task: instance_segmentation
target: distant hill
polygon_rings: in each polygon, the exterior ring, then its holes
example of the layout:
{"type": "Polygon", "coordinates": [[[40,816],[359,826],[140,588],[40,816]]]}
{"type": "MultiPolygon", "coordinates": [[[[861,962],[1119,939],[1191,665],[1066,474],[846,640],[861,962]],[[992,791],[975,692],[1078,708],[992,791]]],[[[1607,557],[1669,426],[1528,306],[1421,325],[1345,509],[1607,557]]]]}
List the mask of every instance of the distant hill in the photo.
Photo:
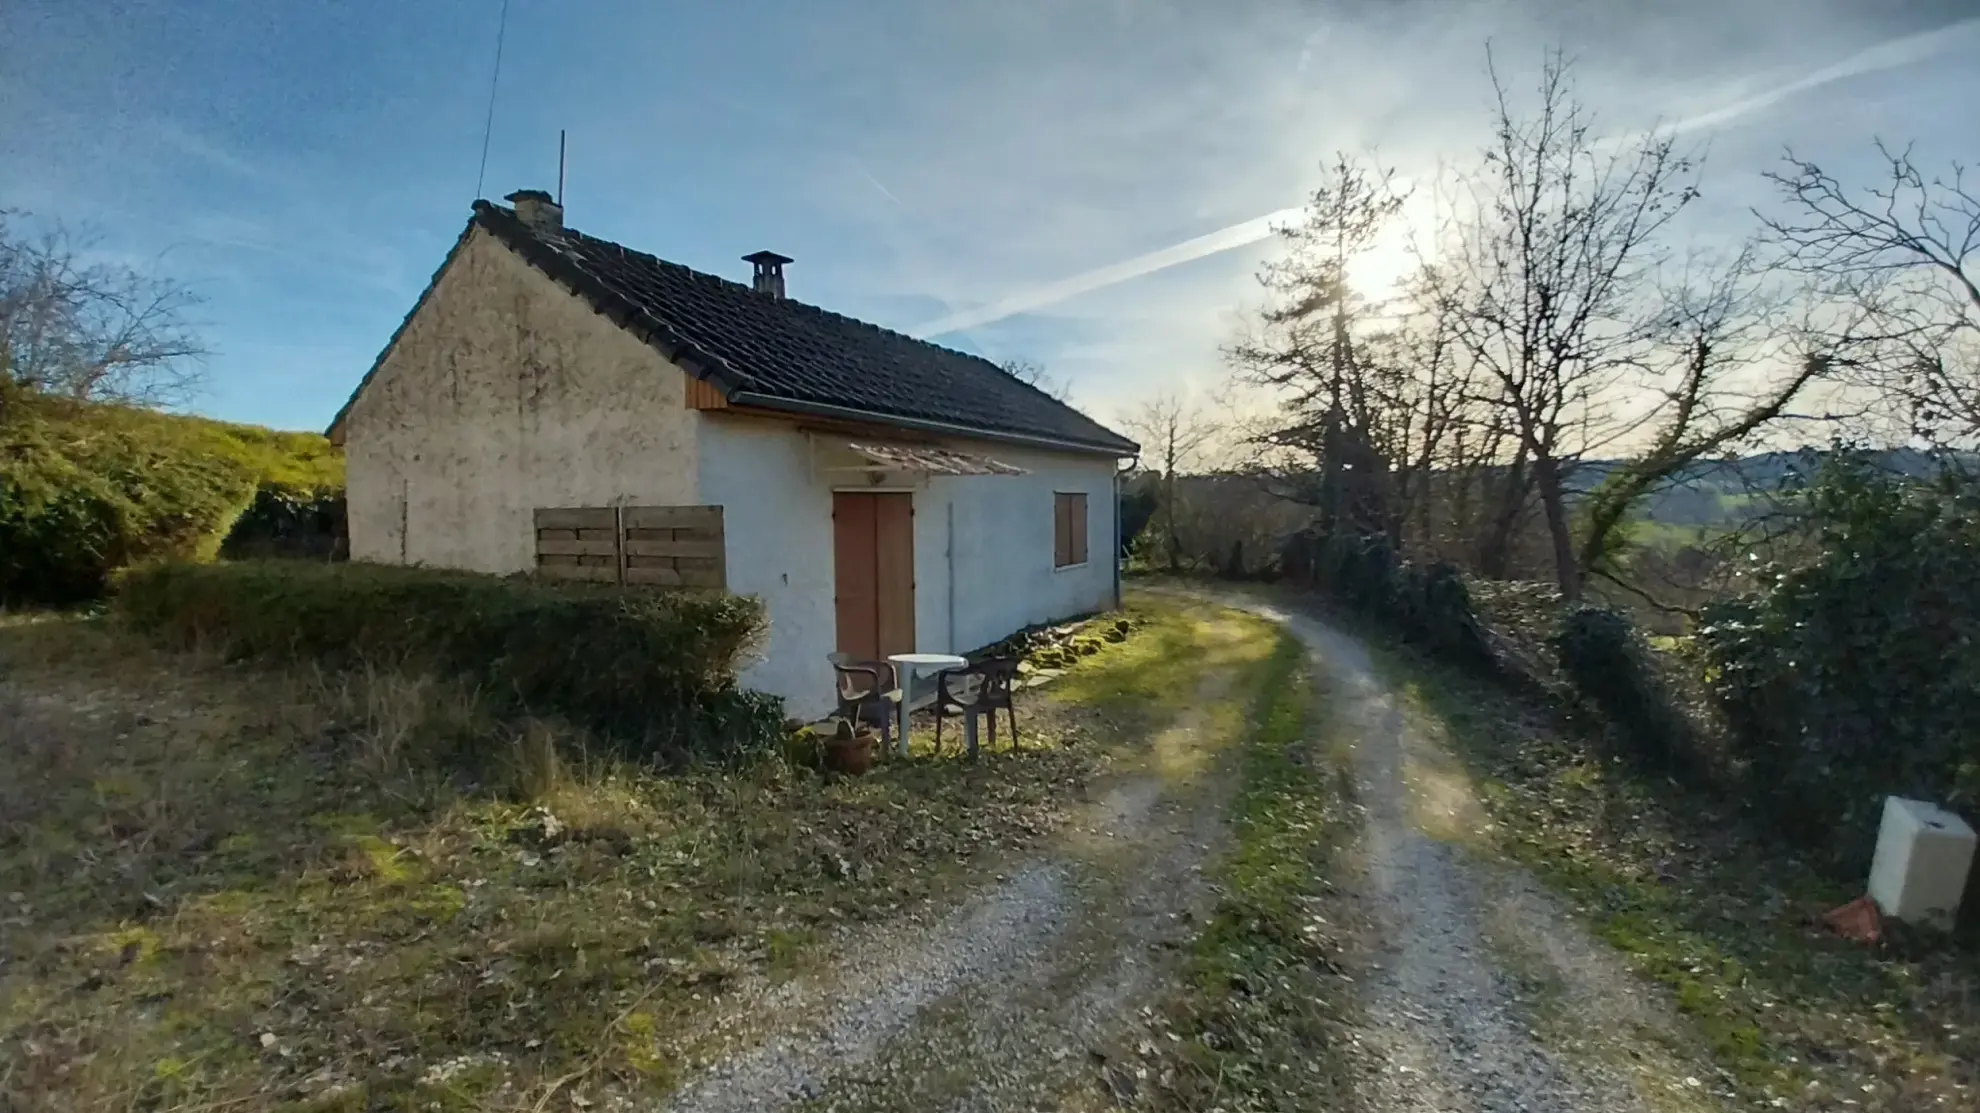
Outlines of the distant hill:
{"type": "MultiPolygon", "coordinates": [[[[1731,460],[1702,461],[1689,468],[1647,498],[1639,514],[1641,520],[1675,526],[1726,526],[1744,519],[1770,495],[1783,489],[1794,477],[1811,475],[1821,466],[1826,450],[1808,449],[1760,453],[1731,460]]],[[[1933,454],[1908,448],[1878,451],[1868,456],[1873,465],[1897,474],[1921,478],[1937,473],[1939,461],[1933,454]]],[[[1623,461],[1583,461],[1570,480],[1577,495],[1585,495],[1625,465],[1623,461]]]]}
{"type": "MultiPolygon", "coordinates": [[[[1679,544],[1694,542],[1712,531],[1740,523],[1765,506],[1770,495],[1782,490],[1796,476],[1810,476],[1818,470],[1827,450],[1807,449],[1759,453],[1730,460],[1702,461],[1688,468],[1648,496],[1636,516],[1638,541],[1679,544]]],[[[1868,458],[1877,466],[1896,473],[1921,478],[1936,473],[1939,459],[1927,452],[1906,448],[1872,452],[1868,458]]],[[[1569,477],[1570,501],[1579,501],[1627,463],[1619,460],[1583,460],[1569,477]]],[[[1188,489],[1222,500],[1233,496],[1221,485],[1238,481],[1235,476],[1187,476],[1188,489]]],[[[1302,480],[1297,476],[1280,477],[1285,486],[1297,486],[1302,480]]],[[[1297,523],[1275,522],[1281,534],[1297,527],[1297,523]]]]}

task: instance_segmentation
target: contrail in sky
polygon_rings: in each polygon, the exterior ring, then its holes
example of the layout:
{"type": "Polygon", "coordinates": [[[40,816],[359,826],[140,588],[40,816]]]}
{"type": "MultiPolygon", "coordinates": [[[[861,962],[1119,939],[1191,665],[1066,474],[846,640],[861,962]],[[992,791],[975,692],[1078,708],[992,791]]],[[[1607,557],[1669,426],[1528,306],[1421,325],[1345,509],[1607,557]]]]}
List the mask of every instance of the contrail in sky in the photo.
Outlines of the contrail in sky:
{"type": "Polygon", "coordinates": [[[914,335],[926,338],[980,326],[1163,269],[1262,240],[1272,235],[1277,227],[1302,215],[1303,208],[1286,208],[1152,252],[1046,284],[1031,287],[1000,300],[950,314],[911,331],[914,335]]]}
{"type": "MultiPolygon", "coordinates": [[[[1027,288],[993,302],[948,314],[911,330],[913,335],[930,338],[981,326],[1151,273],[1267,239],[1280,227],[1304,214],[1301,207],[1288,207],[1161,249],[1052,282],[1027,288]]],[[[1948,38],[1980,29],[1980,17],[1882,43],[1797,79],[1718,108],[1665,126],[1665,130],[1678,133],[1718,126],[1771,107],[1788,98],[1837,81],[1892,69],[1924,59],[1945,49],[1948,38]]]]}

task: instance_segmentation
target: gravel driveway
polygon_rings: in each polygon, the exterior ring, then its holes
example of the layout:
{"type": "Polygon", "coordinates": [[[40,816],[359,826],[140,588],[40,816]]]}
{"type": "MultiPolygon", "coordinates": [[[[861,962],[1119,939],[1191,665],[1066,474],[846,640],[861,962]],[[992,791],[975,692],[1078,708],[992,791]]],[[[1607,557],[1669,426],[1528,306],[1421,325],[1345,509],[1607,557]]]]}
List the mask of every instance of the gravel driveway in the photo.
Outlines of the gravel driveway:
{"type": "MultiPolygon", "coordinates": [[[[1136,1006],[1159,995],[1215,895],[1200,871],[1220,841],[1230,777],[1214,769],[1179,784],[1148,770],[1119,777],[1094,805],[1061,851],[1017,866],[989,888],[948,911],[871,928],[839,945],[842,964],[821,975],[743,996],[731,1006],[737,1037],[674,1096],[674,1113],[762,1109],[976,1110],[1093,1108],[1096,1069],[1086,1050],[1135,1025],[1136,1006]]],[[[1700,1107],[1703,1096],[1669,1049],[1685,1039],[1663,1003],[1645,992],[1607,949],[1589,939],[1531,879],[1469,846],[1490,824],[1430,724],[1399,701],[1357,640],[1311,616],[1254,601],[1218,599],[1286,624],[1311,651],[1334,728],[1346,730],[1367,819],[1360,856],[1366,876],[1335,880],[1367,903],[1381,942],[1354,982],[1362,992],[1362,1109],[1377,1113],[1641,1113],[1700,1107]],[[1586,1037],[1541,1037],[1518,976],[1548,983],[1548,997],[1586,1037]]],[[[1202,717],[1190,715],[1168,731],[1168,745],[1188,744],[1202,717]]],[[[1130,1107],[1140,1100],[1131,1079],[1121,1078],[1108,1099],[1130,1107]]]]}
{"type": "Polygon", "coordinates": [[[1308,646],[1328,692],[1328,703],[1351,746],[1360,795],[1366,811],[1360,892],[1370,905],[1381,944],[1363,984],[1365,1107],[1376,1113],[1634,1113],[1651,1109],[1644,1093],[1658,1092],[1658,1109],[1694,1107],[1704,1097],[1668,1048],[1687,1039],[1663,1002],[1639,983],[1608,948],[1589,938],[1529,876],[1480,852],[1490,825],[1465,776],[1438,736],[1439,724],[1411,711],[1375,668],[1359,640],[1312,616],[1258,603],[1243,606],[1284,623],[1308,646]],[[1538,1006],[1569,1012],[1560,1028],[1577,1035],[1542,1040],[1533,1015],[1538,1006]],[[1523,1000],[1516,972],[1548,984],[1547,1001],[1523,1000]]]}
{"type": "MultiPolygon", "coordinates": [[[[1059,1108],[1064,1094],[1092,1090],[1096,1072],[1088,1052],[1128,1024],[1141,1003],[1167,984],[1194,928],[1214,901],[1201,867],[1223,838],[1222,815],[1231,780],[1214,759],[1189,776],[1165,775],[1153,760],[1113,776],[1072,825],[1057,852],[1014,866],[992,885],[953,908],[857,931],[837,943],[838,964],[819,975],[741,993],[714,1025],[736,1033],[710,1063],[680,1089],[667,1107],[673,1113],[716,1113],[778,1109],[899,1111],[1059,1108]]],[[[1202,747],[1211,728],[1201,708],[1217,701],[1231,677],[1215,675],[1176,723],[1146,742],[1149,756],[1202,747]]]]}

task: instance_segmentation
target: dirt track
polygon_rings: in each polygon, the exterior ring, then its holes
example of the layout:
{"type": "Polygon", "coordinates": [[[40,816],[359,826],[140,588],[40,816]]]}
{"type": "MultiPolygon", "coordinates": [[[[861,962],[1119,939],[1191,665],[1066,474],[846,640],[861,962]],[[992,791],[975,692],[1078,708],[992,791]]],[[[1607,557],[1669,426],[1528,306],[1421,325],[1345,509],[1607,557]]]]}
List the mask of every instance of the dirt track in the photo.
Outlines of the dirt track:
{"type": "MultiPolygon", "coordinates": [[[[1215,768],[1177,782],[1148,769],[1118,777],[1058,851],[1016,867],[999,883],[934,918],[880,926],[837,948],[852,960],[738,1003],[769,1035],[747,1040],[677,1093],[672,1110],[813,1109],[933,1110],[1081,1109],[1139,1103],[1137,1077],[1089,1059],[1088,1050],[1129,1026],[1139,1004],[1158,996],[1215,895],[1202,870],[1219,843],[1230,777],[1215,768]]],[[[1366,1028],[1357,1038],[1362,1108],[1373,1113],[1570,1113],[1647,1110],[1645,1090],[1660,1092],[1659,1110],[1693,1105],[1683,1070],[1653,1046],[1634,1046],[1673,1023],[1605,948],[1590,940],[1531,880],[1467,846],[1487,821],[1431,723],[1409,711],[1355,638],[1314,617],[1258,602],[1230,601],[1288,626],[1309,648],[1333,730],[1347,733],[1366,821],[1358,854],[1362,876],[1334,879],[1367,907],[1380,943],[1372,963],[1355,978],[1366,1028]],[[1541,1039],[1512,970],[1543,976],[1555,1005],[1574,1010],[1590,1034],[1569,1054],[1541,1039]]],[[[1202,719],[1187,715],[1150,749],[1190,745],[1202,719]]]]}

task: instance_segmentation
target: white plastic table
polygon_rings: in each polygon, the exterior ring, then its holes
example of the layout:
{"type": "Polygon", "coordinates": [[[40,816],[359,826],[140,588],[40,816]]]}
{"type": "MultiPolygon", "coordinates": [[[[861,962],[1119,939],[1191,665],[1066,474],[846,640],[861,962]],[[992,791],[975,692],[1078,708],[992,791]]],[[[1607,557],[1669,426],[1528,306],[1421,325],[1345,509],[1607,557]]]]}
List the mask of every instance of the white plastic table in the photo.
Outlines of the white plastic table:
{"type": "Polygon", "coordinates": [[[958,655],[934,653],[906,653],[889,655],[886,660],[895,667],[902,697],[898,709],[899,717],[897,739],[898,753],[904,757],[908,755],[908,732],[909,710],[913,695],[913,682],[919,669],[946,669],[968,667],[967,659],[958,655]]]}

